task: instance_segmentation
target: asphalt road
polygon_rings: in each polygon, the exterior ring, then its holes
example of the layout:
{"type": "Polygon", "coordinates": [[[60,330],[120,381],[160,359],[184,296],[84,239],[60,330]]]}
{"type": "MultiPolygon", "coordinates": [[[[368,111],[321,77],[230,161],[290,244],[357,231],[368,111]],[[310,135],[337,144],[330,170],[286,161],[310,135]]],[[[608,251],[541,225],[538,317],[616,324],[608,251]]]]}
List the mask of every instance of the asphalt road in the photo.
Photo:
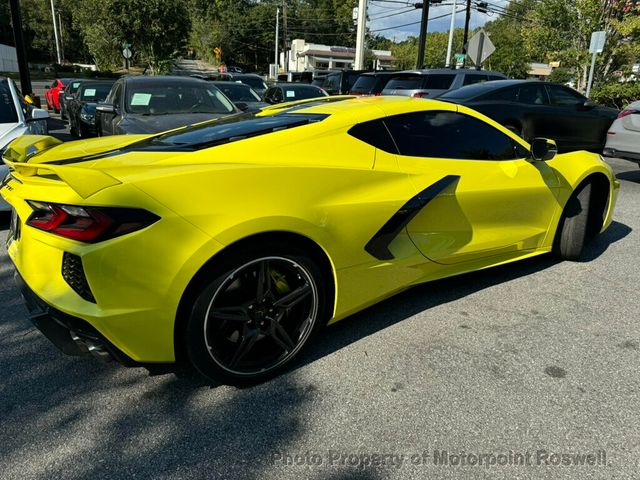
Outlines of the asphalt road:
{"type": "MultiPolygon", "coordinates": [[[[4,247],[0,255],[0,479],[125,479],[234,478],[243,479],[524,478],[638,478],[640,451],[640,308],[638,303],[640,262],[640,170],[628,161],[612,160],[622,184],[614,225],[590,245],[583,263],[559,262],[546,256],[418,287],[330,327],[290,372],[262,385],[244,389],[206,386],[195,378],[166,375],[149,377],[144,369],[129,369],[84,358],[64,357],[27,322],[4,247]],[[600,452],[596,458],[582,457],[599,465],[563,466],[563,457],[552,456],[552,452],[583,455],[600,452]],[[434,452],[448,451],[450,465],[434,465],[434,452]]],[[[6,218],[0,236],[2,246],[6,235],[6,218]]]]}

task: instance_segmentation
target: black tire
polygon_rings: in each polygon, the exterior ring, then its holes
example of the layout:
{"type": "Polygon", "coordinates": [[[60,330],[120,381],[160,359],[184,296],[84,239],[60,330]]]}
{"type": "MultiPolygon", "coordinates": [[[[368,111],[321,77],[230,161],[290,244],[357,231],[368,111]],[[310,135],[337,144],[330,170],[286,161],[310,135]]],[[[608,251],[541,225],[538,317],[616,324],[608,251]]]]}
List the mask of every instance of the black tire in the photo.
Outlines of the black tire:
{"type": "Polygon", "coordinates": [[[558,227],[554,241],[553,251],[556,256],[565,260],[579,260],[587,240],[589,217],[592,189],[592,183],[586,183],[572,194],[564,208],[558,227]]]}
{"type": "Polygon", "coordinates": [[[275,376],[292,362],[326,322],[327,303],[325,281],[320,268],[304,251],[294,246],[285,247],[274,243],[267,243],[223,256],[207,275],[207,279],[202,286],[191,309],[184,333],[186,352],[191,363],[199,372],[213,381],[236,385],[254,384],[275,376]],[[260,287],[260,278],[265,279],[260,287]]]}

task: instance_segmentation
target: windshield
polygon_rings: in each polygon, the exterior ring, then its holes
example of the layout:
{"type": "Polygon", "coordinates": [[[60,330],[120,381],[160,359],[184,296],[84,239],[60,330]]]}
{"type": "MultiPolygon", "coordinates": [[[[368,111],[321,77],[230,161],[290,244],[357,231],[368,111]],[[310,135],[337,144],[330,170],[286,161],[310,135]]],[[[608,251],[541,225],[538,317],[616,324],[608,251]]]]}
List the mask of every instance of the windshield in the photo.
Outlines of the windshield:
{"type": "Polygon", "coordinates": [[[70,94],[74,94],[78,89],[82,82],[80,81],[74,81],[69,84],[66,89],[66,92],[70,94]]]}
{"type": "Polygon", "coordinates": [[[220,84],[216,85],[229,99],[235,102],[237,101],[244,102],[257,102],[261,101],[260,97],[247,85],[225,82],[220,84]]]}
{"type": "Polygon", "coordinates": [[[127,90],[126,109],[128,113],[144,115],[155,115],[189,113],[203,113],[222,114],[235,112],[235,108],[225,96],[216,88],[202,82],[202,84],[165,84],[135,85],[127,90]]]}
{"type": "Polygon", "coordinates": [[[292,85],[288,86],[282,86],[281,88],[283,92],[284,101],[289,101],[321,97],[327,96],[326,92],[320,88],[312,86],[306,85],[292,85]]]}
{"type": "Polygon", "coordinates": [[[18,122],[18,118],[13,99],[7,80],[2,80],[0,83],[0,123],[14,123],[18,122]]]}
{"type": "Polygon", "coordinates": [[[82,86],[80,93],[80,97],[82,101],[91,102],[95,103],[104,101],[111,89],[112,85],[110,84],[91,84],[82,86]]]}
{"type": "Polygon", "coordinates": [[[263,80],[257,77],[237,77],[239,81],[255,89],[262,90],[266,90],[267,87],[263,80]]]}

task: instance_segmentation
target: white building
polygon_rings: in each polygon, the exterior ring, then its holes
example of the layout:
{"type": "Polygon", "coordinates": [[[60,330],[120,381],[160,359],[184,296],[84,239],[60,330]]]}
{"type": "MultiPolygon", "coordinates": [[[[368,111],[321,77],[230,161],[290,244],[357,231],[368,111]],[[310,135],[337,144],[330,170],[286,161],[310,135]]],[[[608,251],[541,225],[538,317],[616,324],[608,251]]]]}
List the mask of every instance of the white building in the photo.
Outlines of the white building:
{"type": "MultiPolygon", "coordinates": [[[[339,46],[331,46],[319,44],[307,43],[302,39],[296,39],[291,42],[291,48],[284,55],[284,64],[286,61],[289,72],[301,72],[319,70],[350,69],[354,69],[355,53],[355,48],[339,46]]],[[[395,59],[388,50],[370,50],[375,58],[372,65],[365,65],[365,68],[378,70],[389,69],[393,67],[393,63],[395,59]]]]}
{"type": "Polygon", "coordinates": [[[0,72],[17,72],[19,71],[17,59],[16,50],[14,47],[0,44],[0,72]]]}

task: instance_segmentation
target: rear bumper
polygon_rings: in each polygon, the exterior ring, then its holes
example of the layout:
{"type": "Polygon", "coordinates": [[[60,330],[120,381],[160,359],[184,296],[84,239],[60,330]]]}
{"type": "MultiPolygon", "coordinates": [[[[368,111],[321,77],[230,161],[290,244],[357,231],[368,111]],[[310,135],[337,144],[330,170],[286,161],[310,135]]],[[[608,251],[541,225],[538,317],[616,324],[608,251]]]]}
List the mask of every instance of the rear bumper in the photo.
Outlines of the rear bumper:
{"type": "Polygon", "coordinates": [[[20,274],[16,271],[14,278],[23,298],[28,311],[28,318],[40,332],[52,342],[59,350],[68,355],[77,356],[90,354],[103,361],[115,360],[126,366],[142,366],[141,362],[136,362],[116,347],[86,321],[60,311],[48,305],[30,289],[20,274]]]}
{"type": "Polygon", "coordinates": [[[603,155],[607,157],[613,157],[620,158],[632,161],[640,164],[640,153],[635,152],[631,152],[619,150],[615,148],[609,147],[605,147],[603,151],[603,155]]]}

